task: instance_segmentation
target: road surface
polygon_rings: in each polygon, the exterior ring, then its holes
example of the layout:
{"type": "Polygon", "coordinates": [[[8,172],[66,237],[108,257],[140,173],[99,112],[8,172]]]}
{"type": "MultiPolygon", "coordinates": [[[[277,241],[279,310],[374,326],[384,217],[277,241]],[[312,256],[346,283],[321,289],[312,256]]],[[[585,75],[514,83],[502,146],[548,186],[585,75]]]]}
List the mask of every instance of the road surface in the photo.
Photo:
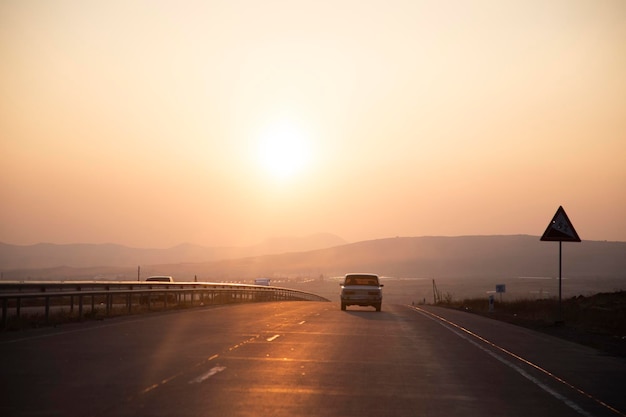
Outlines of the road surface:
{"type": "Polygon", "coordinates": [[[383,305],[383,311],[354,307],[342,312],[337,302],[284,302],[220,306],[183,311],[149,314],[31,331],[0,334],[0,416],[317,416],[321,417],[348,416],[520,416],[624,416],[626,412],[626,361],[556,338],[467,313],[428,306],[383,305]]]}

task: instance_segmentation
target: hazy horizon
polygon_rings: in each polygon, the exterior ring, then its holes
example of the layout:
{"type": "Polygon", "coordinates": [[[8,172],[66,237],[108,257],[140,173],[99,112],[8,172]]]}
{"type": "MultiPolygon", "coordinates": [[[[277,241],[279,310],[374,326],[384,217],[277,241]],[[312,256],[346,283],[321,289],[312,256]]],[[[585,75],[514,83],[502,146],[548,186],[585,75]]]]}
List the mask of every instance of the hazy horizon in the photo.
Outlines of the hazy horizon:
{"type": "MultiPolygon", "coordinates": [[[[334,246],[347,245],[361,243],[371,241],[376,241],[401,238],[407,239],[440,238],[445,238],[454,239],[458,238],[524,236],[535,237],[539,240],[541,234],[486,234],[456,235],[432,235],[410,236],[386,236],[374,237],[357,241],[349,241],[344,239],[340,236],[330,233],[322,233],[304,236],[273,236],[261,241],[243,245],[230,245],[226,246],[204,245],[192,242],[181,242],[170,245],[162,246],[135,246],[117,242],[67,242],[63,243],[46,241],[22,244],[4,241],[0,241],[0,243],[13,246],[57,245],[59,246],[66,245],[111,245],[122,246],[134,249],[172,249],[181,246],[187,245],[198,246],[208,248],[241,248],[252,247],[266,244],[278,239],[287,241],[292,240],[296,241],[313,237],[317,235],[328,235],[336,237],[344,241],[334,246]]],[[[626,240],[594,239],[584,239],[584,241],[619,243],[626,243],[626,240]]],[[[306,249],[303,251],[318,250],[316,249],[306,249]]],[[[332,246],[323,246],[327,248],[332,246]]]]}
{"type": "Polygon", "coordinates": [[[0,2],[0,190],[0,242],[18,245],[41,243],[115,243],[131,247],[165,248],[187,243],[210,247],[254,245],[273,237],[331,233],[350,242],[401,236],[541,235],[559,206],[563,206],[582,240],[626,241],[626,2],[621,0],[491,1],[376,1],[365,4],[355,0],[290,2],[282,0],[225,2],[207,1],[94,2],[53,0],[35,3],[7,0],[0,2]]]}

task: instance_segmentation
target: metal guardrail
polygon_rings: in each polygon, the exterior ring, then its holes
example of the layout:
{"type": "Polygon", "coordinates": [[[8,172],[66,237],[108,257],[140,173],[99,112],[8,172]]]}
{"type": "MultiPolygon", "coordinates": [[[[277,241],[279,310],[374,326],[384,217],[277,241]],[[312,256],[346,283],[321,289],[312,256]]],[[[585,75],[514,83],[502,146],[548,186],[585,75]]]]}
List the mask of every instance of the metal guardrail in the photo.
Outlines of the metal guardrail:
{"type": "Polygon", "coordinates": [[[325,298],[309,292],[279,287],[238,284],[206,283],[200,282],[179,282],[169,283],[152,281],[148,282],[118,282],[74,281],[72,282],[5,282],[0,284],[0,304],[2,311],[0,322],[0,328],[6,328],[10,316],[19,319],[28,315],[24,310],[35,311],[42,315],[46,324],[50,321],[51,309],[69,309],[69,315],[81,321],[88,314],[94,316],[96,312],[104,310],[105,316],[110,316],[114,309],[130,314],[135,310],[183,306],[187,307],[249,302],[288,301],[330,301],[325,298]]]}

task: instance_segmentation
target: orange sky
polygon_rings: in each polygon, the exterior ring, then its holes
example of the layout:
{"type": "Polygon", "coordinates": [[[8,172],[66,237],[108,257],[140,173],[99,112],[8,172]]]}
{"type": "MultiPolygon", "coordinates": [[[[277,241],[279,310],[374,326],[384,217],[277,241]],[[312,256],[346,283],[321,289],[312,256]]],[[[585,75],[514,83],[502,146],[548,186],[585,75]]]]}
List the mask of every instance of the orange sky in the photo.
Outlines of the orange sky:
{"type": "Polygon", "coordinates": [[[626,240],[626,3],[622,0],[393,1],[161,1],[44,1],[2,0],[0,12],[0,243],[113,243],[142,247],[166,247],[186,242],[210,246],[255,244],[269,237],[331,232],[351,241],[400,236],[490,234],[541,234],[557,209],[562,204],[583,240],[626,240]]]}

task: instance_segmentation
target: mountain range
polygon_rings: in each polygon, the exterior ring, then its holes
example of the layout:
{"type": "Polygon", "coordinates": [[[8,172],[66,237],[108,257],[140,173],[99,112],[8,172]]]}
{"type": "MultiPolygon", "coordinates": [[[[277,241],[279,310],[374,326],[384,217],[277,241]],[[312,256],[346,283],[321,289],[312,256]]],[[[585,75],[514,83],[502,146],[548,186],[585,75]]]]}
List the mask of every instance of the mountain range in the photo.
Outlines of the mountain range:
{"type": "MultiPolygon", "coordinates": [[[[173,275],[177,281],[201,281],[246,280],[258,277],[305,277],[336,276],[351,272],[374,272],[387,276],[411,278],[440,277],[444,278],[535,277],[557,277],[559,270],[559,244],[555,242],[541,242],[538,236],[520,235],[441,237],[399,237],[348,243],[333,235],[317,235],[300,241],[298,245],[291,245],[291,239],[279,239],[256,247],[211,249],[190,245],[183,245],[168,249],[136,249],[115,245],[56,245],[44,244],[22,247],[0,244],[0,266],[4,280],[45,279],[117,279],[136,280],[141,266],[141,277],[156,274],[173,275]],[[305,249],[311,245],[319,247],[312,249],[305,249]]],[[[626,242],[584,241],[580,243],[562,243],[562,277],[573,277],[626,279],[626,242]]]]}
{"type": "Polygon", "coordinates": [[[257,245],[246,247],[206,247],[187,243],[164,249],[136,248],[115,244],[61,244],[43,243],[23,246],[0,243],[0,270],[21,269],[36,269],[66,266],[78,268],[93,267],[135,267],[139,265],[204,262],[290,252],[297,252],[315,250],[346,244],[346,241],[339,237],[328,233],[322,233],[303,237],[278,237],[269,239],[257,245]]]}

